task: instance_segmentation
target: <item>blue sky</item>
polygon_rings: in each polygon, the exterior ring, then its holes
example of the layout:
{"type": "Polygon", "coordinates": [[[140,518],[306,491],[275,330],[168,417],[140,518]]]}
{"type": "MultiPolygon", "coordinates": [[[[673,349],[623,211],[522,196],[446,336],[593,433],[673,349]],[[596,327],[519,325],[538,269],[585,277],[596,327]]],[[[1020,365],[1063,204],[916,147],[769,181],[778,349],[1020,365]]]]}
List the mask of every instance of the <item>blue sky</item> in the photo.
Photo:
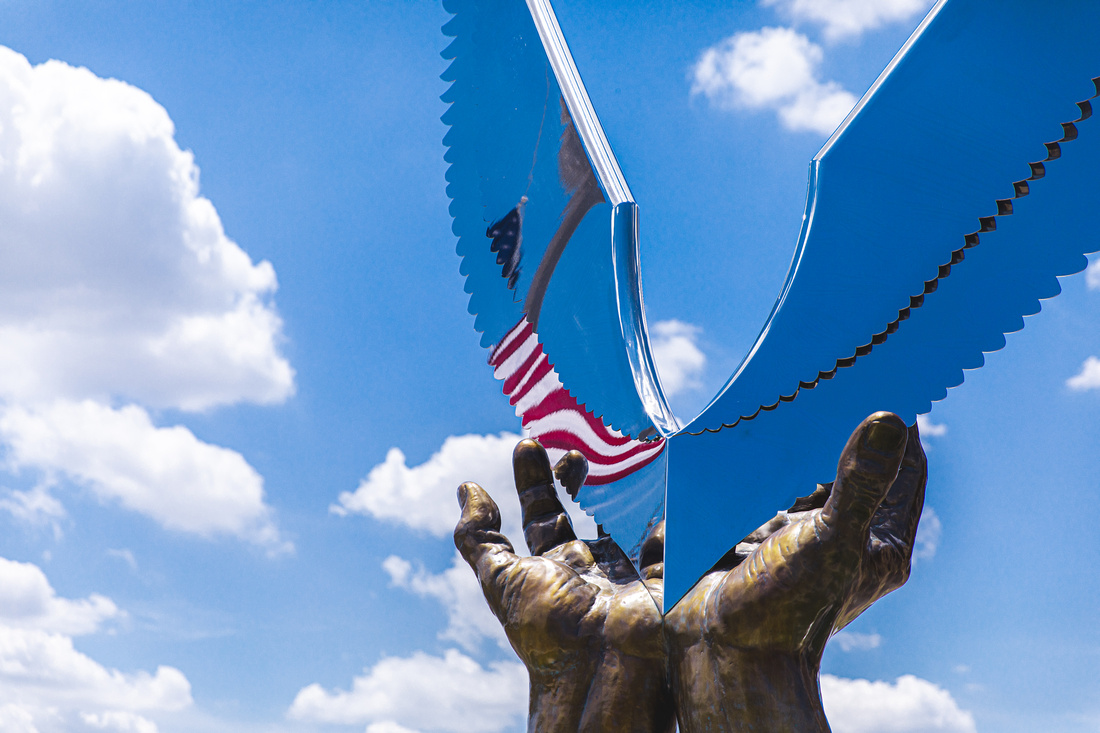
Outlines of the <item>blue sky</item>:
{"type": "MultiPolygon", "coordinates": [[[[521,731],[526,700],[524,676],[451,544],[456,483],[474,478],[494,493],[518,542],[507,460],[519,426],[487,367],[467,310],[444,194],[441,7],[431,2],[150,4],[6,1],[1,4],[0,105],[0,352],[0,729],[7,731],[521,731]]],[[[922,548],[910,584],[869,611],[826,651],[823,691],[837,733],[1100,731],[1099,531],[1095,518],[1100,366],[1086,367],[1100,351],[1100,269],[1063,280],[1063,292],[930,415],[928,504],[922,548]]],[[[872,81],[928,7],[918,0],[771,0],[717,4],[558,0],[559,19],[642,213],[643,279],[664,376],[683,415],[701,407],[727,376],[762,324],[785,273],[800,223],[808,163],[841,115],[872,81]]]]}

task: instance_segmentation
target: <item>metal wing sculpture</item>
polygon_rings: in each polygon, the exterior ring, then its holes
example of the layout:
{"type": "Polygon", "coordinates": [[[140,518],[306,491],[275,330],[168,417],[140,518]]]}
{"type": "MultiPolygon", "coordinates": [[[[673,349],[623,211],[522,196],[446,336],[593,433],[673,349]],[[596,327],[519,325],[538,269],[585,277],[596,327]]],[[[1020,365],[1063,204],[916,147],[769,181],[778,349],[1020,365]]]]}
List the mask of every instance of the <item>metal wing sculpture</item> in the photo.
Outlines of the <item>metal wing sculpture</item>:
{"type": "Polygon", "coordinates": [[[593,461],[593,475],[575,498],[626,548],[637,547],[653,523],[666,518],[665,598],[676,601],[719,557],[784,504],[835,474],[835,460],[852,428],[871,411],[893,410],[910,424],[1004,343],[1059,287],[1057,277],[1085,269],[1085,254],[1100,249],[1090,213],[1100,189],[1100,148],[1087,124],[1100,88],[1100,5],[1093,0],[940,0],[811,163],[808,200],[791,268],[770,316],[736,371],[701,414],[682,426],[666,404],[650,352],[639,280],[638,210],[589,101],[548,0],[447,0],[449,47],[447,134],[448,192],[472,313],[494,369],[529,432],[553,449],[579,448],[593,461]]]}

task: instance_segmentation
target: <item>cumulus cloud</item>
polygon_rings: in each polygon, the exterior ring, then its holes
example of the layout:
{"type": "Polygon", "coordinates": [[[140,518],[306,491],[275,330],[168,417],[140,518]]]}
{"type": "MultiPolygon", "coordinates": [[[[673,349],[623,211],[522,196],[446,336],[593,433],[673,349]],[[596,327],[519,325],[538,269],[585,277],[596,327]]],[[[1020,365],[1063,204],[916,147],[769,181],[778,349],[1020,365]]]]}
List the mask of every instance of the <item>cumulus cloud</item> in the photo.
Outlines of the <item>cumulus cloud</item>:
{"type": "Polygon", "coordinates": [[[22,403],[56,399],[115,398],[153,406],[197,410],[243,401],[280,403],[294,391],[293,370],[278,351],[282,324],[270,300],[277,284],[271,263],[256,263],[225,234],[213,204],[199,195],[198,170],[191,154],[178,148],[169,114],[141,89],[54,60],[33,67],[22,54],[0,47],[0,241],[0,395],[22,403]]]}
{"type": "Polygon", "coordinates": [[[175,711],[191,705],[190,684],[180,670],[162,665],[152,674],[144,671],[128,674],[106,668],[75,649],[71,637],[46,631],[0,627],[0,678],[4,679],[9,699],[19,699],[24,710],[31,711],[38,707],[47,709],[60,704],[74,708],[104,708],[145,711],[175,711]]]}
{"type": "Polygon", "coordinates": [[[1100,389],[1100,360],[1095,356],[1089,356],[1083,364],[1081,369],[1078,374],[1070,378],[1066,381],[1066,385],[1071,389],[1078,391],[1085,391],[1095,389],[1100,389]]]}
{"type": "Polygon", "coordinates": [[[278,283],[270,262],[255,263],[225,232],[213,204],[199,194],[199,172],[191,153],[178,148],[170,115],[143,90],[55,60],[35,66],[17,52],[0,47],[0,234],[0,439],[9,442],[12,469],[37,469],[44,475],[40,487],[0,497],[0,508],[29,524],[51,524],[59,534],[63,507],[49,492],[56,478],[71,478],[99,496],[150,517],[167,527],[206,536],[229,533],[272,549],[284,548],[263,499],[262,480],[238,453],[201,442],[185,428],[156,428],[145,407],[199,411],[242,402],[269,404],[285,401],[294,391],[294,371],[279,351],[283,326],[272,299],[278,283]]]}
{"type": "Polygon", "coordinates": [[[825,134],[831,133],[856,103],[856,97],[835,82],[821,82],[818,71],[823,58],[823,50],[803,35],[789,28],[769,27],[757,31],[737,33],[703,52],[692,71],[692,93],[704,95],[714,106],[727,109],[768,110],[776,112],[782,125],[791,131],[807,131],[825,134]]]}
{"type": "Polygon", "coordinates": [[[882,638],[878,633],[868,634],[846,631],[840,631],[832,637],[831,642],[839,647],[843,652],[860,651],[866,651],[880,647],[882,642],[882,638]]]}
{"type": "Polygon", "coordinates": [[[888,23],[907,20],[920,11],[928,10],[932,4],[930,0],[761,0],[764,6],[773,6],[796,22],[807,22],[822,26],[825,36],[831,40],[855,36],[888,23]]]}
{"type": "Polygon", "coordinates": [[[93,594],[86,599],[71,600],[58,597],[42,570],[34,564],[14,561],[0,557],[0,624],[12,628],[45,630],[73,636],[94,633],[105,621],[120,617],[121,612],[111,600],[99,594],[93,594]]]}
{"type": "Polygon", "coordinates": [[[316,683],[300,690],[287,713],[290,718],[307,722],[347,725],[368,725],[370,733],[403,733],[407,731],[440,731],[458,733],[477,731],[492,733],[516,726],[527,714],[527,674],[523,666],[515,662],[494,662],[485,667],[456,650],[447,650],[442,658],[415,651],[410,657],[386,657],[354,679],[350,690],[326,691],[316,683]]]}
{"type": "Polygon", "coordinates": [[[387,557],[382,565],[394,586],[408,590],[422,597],[433,598],[442,604],[447,614],[448,626],[439,634],[439,638],[456,642],[470,652],[476,651],[483,640],[494,641],[501,648],[507,650],[511,648],[498,619],[493,615],[485,601],[480,585],[471,569],[456,551],[450,567],[438,575],[427,571],[420,562],[415,564],[398,556],[387,557]]]}
{"type": "Polygon", "coordinates": [[[74,648],[72,636],[102,631],[104,623],[124,615],[111,600],[97,594],[77,600],[58,597],[42,570],[35,565],[0,558],[0,685],[3,689],[4,705],[0,707],[0,731],[51,733],[91,727],[109,731],[156,733],[157,727],[142,714],[182,711],[192,704],[190,683],[178,669],[162,665],[152,673],[142,671],[127,673],[106,667],[74,648]]]}
{"type": "Polygon", "coordinates": [[[665,394],[669,398],[689,390],[698,389],[701,385],[699,378],[706,365],[706,356],[696,344],[702,328],[674,319],[656,322],[651,329],[651,349],[665,394]]]}
{"type": "Polygon", "coordinates": [[[150,517],[167,528],[207,536],[220,534],[240,537],[273,550],[286,550],[263,499],[263,479],[237,452],[202,442],[184,427],[157,428],[145,410],[135,405],[115,409],[87,400],[80,402],[58,401],[36,409],[14,406],[0,411],[0,438],[10,446],[8,461],[14,469],[28,468],[65,475],[90,489],[100,499],[113,502],[150,517]]]}
{"type": "MultiPolygon", "coordinates": [[[[512,451],[522,436],[510,433],[495,435],[448,436],[438,451],[422,464],[409,468],[403,452],[397,448],[390,448],[384,462],[372,468],[354,492],[342,492],[329,510],[340,515],[358,513],[393,522],[440,537],[451,536],[459,515],[456,494],[457,487],[463,482],[474,481],[489,491],[500,507],[503,531],[520,551],[523,545],[519,505],[515,493],[511,461],[512,451]]],[[[579,537],[595,537],[595,522],[565,495],[561,494],[579,537]]],[[[551,451],[551,461],[562,453],[551,451]]]]}
{"type": "Polygon", "coordinates": [[[976,733],[975,721],[971,713],[961,709],[948,691],[930,682],[911,675],[902,676],[893,683],[860,679],[846,679],[828,675],[821,675],[821,688],[824,707],[834,733],[976,733]]]}

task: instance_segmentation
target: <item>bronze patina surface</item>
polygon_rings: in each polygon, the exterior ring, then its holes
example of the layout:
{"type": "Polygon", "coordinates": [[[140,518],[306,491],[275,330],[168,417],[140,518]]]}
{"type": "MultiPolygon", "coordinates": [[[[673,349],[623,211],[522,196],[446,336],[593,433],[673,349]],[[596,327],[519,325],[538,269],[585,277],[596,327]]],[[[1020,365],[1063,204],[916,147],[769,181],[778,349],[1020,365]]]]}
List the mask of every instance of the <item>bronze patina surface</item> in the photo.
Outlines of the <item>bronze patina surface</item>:
{"type": "MultiPolygon", "coordinates": [[[[641,578],[620,548],[607,536],[593,541],[578,540],[555,492],[547,453],[535,441],[521,441],[514,453],[515,480],[523,511],[524,534],[533,556],[519,557],[501,533],[498,507],[481,487],[467,482],[457,492],[463,513],[455,532],[455,543],[475,571],[489,603],[531,676],[529,730],[541,732],[594,731],[672,731],[677,720],[682,733],[822,733],[830,730],[821,703],[818,675],[822,653],[829,637],[907,579],[928,474],[918,432],[890,413],[876,413],[859,424],[841,453],[836,479],[777,515],[725,555],[663,619],[659,607],[663,592],[663,527],[658,526],[643,547],[641,578]]],[[[554,470],[571,494],[585,478],[584,458],[575,452],[565,456],[554,470]]]]}

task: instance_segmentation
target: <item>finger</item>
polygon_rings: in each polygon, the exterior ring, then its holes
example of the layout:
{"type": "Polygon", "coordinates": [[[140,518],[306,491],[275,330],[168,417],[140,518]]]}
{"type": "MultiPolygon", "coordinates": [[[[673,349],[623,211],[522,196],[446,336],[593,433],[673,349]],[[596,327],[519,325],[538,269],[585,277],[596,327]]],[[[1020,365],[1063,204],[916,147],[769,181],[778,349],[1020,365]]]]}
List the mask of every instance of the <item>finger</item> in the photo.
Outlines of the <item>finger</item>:
{"type": "Polygon", "coordinates": [[[839,631],[880,598],[903,585],[909,577],[914,541],[924,501],[927,474],[926,461],[916,425],[909,428],[906,448],[901,468],[896,479],[873,519],[868,551],[860,571],[860,579],[837,618],[834,628],[839,631]]]}
{"type": "Polygon", "coordinates": [[[587,476],[588,470],[588,463],[584,456],[577,450],[571,450],[564,455],[555,466],[553,471],[555,476],[572,499],[576,499],[577,495],[587,476]]]}
{"type": "Polygon", "coordinates": [[[908,429],[906,449],[898,475],[875,515],[872,524],[873,536],[881,541],[888,541],[898,547],[902,548],[907,559],[911,554],[924,502],[927,479],[927,462],[916,423],[908,429]]]}
{"type": "Polygon", "coordinates": [[[665,521],[655,524],[642,546],[639,557],[639,566],[642,577],[646,579],[663,578],[665,535],[665,521]]]}
{"type": "Polygon", "coordinates": [[[525,439],[517,445],[513,454],[513,464],[516,488],[520,499],[525,540],[532,555],[540,555],[557,546],[577,538],[571,523],[558,498],[548,457],[542,446],[535,440],[525,439]]]}
{"type": "Polygon", "coordinates": [[[475,483],[468,482],[459,486],[457,493],[461,516],[454,532],[454,542],[463,557],[480,576],[479,563],[488,554],[513,553],[513,548],[509,540],[500,532],[501,520],[498,507],[488,493],[475,483]]]}
{"type": "Polygon", "coordinates": [[[860,538],[865,543],[873,516],[898,474],[907,441],[907,427],[899,417],[891,413],[880,412],[867,417],[853,432],[841,454],[833,489],[822,511],[821,518],[828,525],[840,530],[842,534],[860,538]]]}

